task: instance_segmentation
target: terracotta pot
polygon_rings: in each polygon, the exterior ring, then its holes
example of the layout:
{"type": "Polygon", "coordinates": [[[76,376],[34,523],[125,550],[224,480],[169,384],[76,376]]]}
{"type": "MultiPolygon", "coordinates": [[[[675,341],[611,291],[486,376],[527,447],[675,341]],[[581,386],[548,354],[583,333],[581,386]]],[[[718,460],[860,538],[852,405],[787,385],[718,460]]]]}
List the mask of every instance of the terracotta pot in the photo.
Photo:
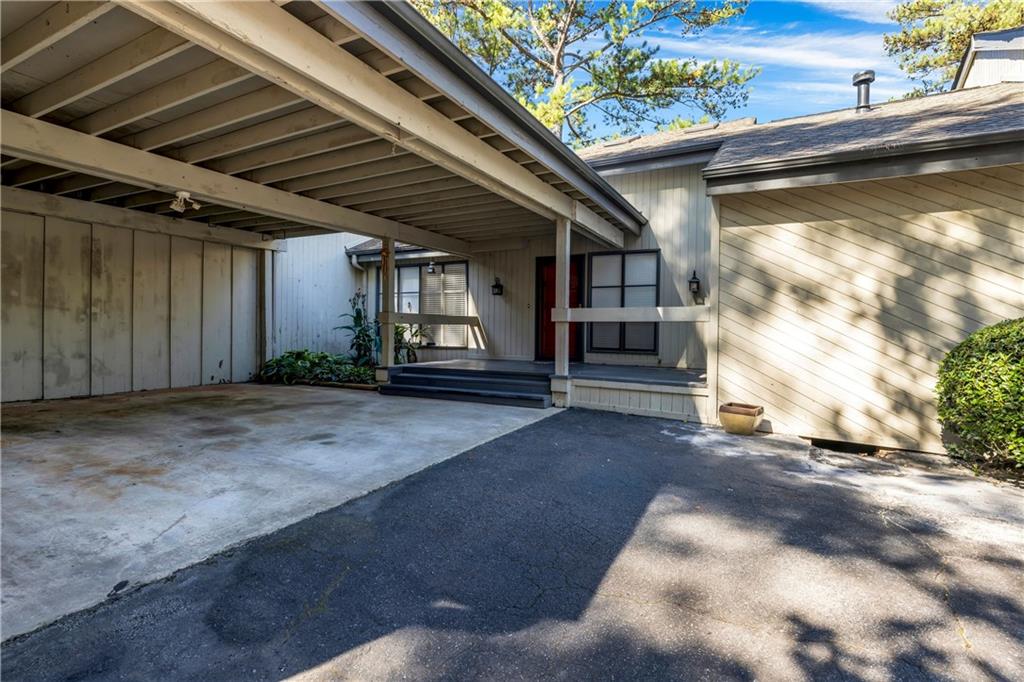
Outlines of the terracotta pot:
{"type": "Polygon", "coordinates": [[[719,419],[725,431],[732,434],[745,435],[752,435],[755,431],[763,418],[764,408],[761,406],[730,402],[719,406],[719,419]]]}

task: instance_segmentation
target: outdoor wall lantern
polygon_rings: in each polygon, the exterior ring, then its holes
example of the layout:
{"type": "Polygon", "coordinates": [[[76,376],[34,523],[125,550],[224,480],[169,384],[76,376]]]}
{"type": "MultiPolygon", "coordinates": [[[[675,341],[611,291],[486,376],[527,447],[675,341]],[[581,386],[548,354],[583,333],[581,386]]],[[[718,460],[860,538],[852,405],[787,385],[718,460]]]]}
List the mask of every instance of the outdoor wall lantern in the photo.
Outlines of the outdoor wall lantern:
{"type": "Polygon", "coordinates": [[[435,265],[433,261],[430,261],[425,271],[429,274],[435,274],[436,270],[435,265]]]}
{"type": "Polygon", "coordinates": [[[699,295],[700,291],[700,280],[697,276],[695,269],[693,275],[688,281],[690,293],[694,295],[695,297],[699,295]]]}
{"type": "Polygon", "coordinates": [[[503,285],[498,277],[495,277],[494,283],[491,286],[492,295],[499,296],[503,296],[503,285]]]}

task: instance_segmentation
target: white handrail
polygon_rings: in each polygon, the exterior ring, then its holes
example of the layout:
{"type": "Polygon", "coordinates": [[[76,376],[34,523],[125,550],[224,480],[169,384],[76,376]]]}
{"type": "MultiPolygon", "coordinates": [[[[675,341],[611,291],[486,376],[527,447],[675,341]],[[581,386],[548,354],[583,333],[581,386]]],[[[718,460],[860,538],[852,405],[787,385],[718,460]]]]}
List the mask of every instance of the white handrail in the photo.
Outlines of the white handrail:
{"type": "Polygon", "coordinates": [[[655,307],[587,308],[552,309],[552,321],[557,322],[576,322],[580,323],[601,322],[708,322],[710,318],[709,305],[692,305],[690,306],[655,307]]]}

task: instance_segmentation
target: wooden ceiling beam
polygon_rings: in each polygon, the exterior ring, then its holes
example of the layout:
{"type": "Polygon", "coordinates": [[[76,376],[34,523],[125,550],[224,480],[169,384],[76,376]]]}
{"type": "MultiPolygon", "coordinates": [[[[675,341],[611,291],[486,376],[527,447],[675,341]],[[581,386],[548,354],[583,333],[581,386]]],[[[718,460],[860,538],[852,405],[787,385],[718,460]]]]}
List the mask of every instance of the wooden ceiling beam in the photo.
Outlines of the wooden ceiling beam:
{"type": "Polygon", "coordinates": [[[349,232],[377,237],[391,237],[404,242],[461,254],[468,254],[468,244],[406,224],[382,218],[251,182],[140,150],[9,111],[3,110],[0,114],[0,126],[4,131],[1,151],[41,163],[51,164],[85,173],[160,191],[188,190],[201,203],[209,202],[300,222],[338,232],[349,232]]]}

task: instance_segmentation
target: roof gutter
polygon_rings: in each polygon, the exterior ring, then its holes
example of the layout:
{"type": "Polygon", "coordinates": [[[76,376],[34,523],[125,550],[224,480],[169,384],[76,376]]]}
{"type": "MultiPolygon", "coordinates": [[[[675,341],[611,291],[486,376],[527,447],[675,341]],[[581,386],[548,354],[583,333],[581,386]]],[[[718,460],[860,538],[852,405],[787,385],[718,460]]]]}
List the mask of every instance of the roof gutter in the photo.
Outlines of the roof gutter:
{"type": "Polygon", "coordinates": [[[591,161],[590,166],[604,175],[611,175],[630,172],[632,166],[655,167],[669,167],[679,165],[686,165],[708,161],[723,143],[723,139],[719,138],[703,142],[680,145],[653,150],[632,152],[609,156],[591,161]]]}
{"type": "Polygon", "coordinates": [[[706,180],[739,176],[749,176],[787,171],[792,171],[826,165],[891,158],[923,153],[948,151],[980,146],[1024,141],[1024,129],[986,133],[952,139],[934,140],[915,143],[896,143],[875,148],[813,155],[776,160],[710,168],[704,168],[703,176],[706,180]]]}
{"type": "Polygon", "coordinates": [[[627,201],[604,179],[518,103],[449,40],[408,2],[390,2],[379,0],[372,0],[369,4],[374,10],[464,81],[469,87],[525,130],[532,139],[556,155],[583,179],[590,187],[582,188],[601,195],[608,200],[636,226],[628,226],[637,230],[647,223],[647,219],[627,201]]]}

